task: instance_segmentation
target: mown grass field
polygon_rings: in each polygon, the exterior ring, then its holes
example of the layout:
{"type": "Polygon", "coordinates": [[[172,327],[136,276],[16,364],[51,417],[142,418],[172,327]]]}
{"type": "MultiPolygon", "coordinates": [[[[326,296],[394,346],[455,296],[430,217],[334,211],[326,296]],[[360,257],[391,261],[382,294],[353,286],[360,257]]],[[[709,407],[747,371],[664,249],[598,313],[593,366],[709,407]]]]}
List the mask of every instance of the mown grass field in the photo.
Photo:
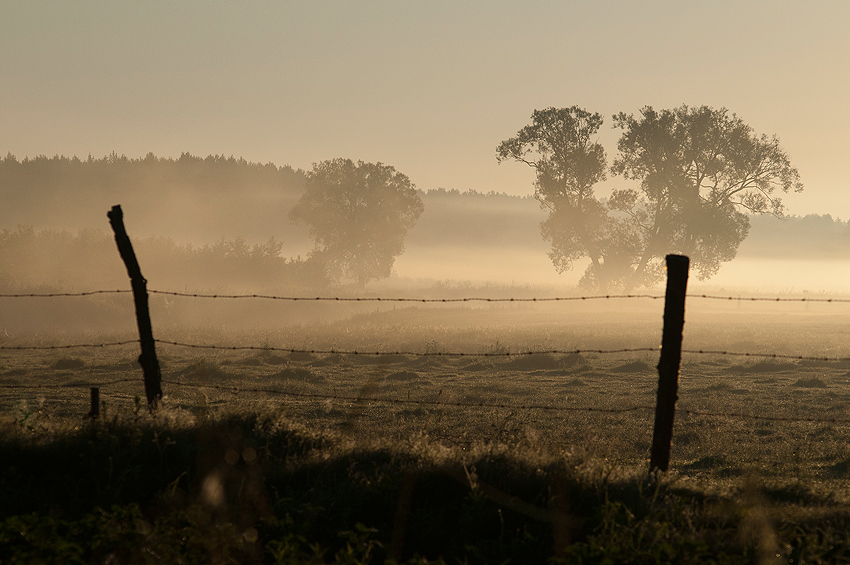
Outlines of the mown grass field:
{"type": "MultiPolygon", "coordinates": [[[[795,421],[850,418],[850,361],[821,361],[697,354],[684,354],[670,472],[655,478],[647,474],[657,378],[657,352],[469,356],[401,355],[392,352],[515,353],[529,351],[654,347],[660,339],[662,301],[608,301],[586,304],[437,307],[365,307],[343,319],[251,331],[229,329],[227,323],[201,330],[163,324],[155,336],[183,342],[267,348],[255,350],[200,350],[160,344],[165,400],[153,418],[145,410],[136,347],[0,352],[0,410],[3,414],[0,558],[7,562],[153,562],[365,562],[534,563],[560,559],[566,562],[833,562],[850,559],[850,423],[795,421]],[[102,388],[103,414],[97,422],[87,421],[89,385],[134,378],[102,388]],[[385,356],[293,353],[275,349],[383,351],[385,356]]],[[[850,306],[839,304],[759,304],[689,300],[684,348],[824,357],[850,357],[846,325],[850,306]]],[[[43,333],[10,337],[3,345],[112,341],[122,335],[43,333]]]]}

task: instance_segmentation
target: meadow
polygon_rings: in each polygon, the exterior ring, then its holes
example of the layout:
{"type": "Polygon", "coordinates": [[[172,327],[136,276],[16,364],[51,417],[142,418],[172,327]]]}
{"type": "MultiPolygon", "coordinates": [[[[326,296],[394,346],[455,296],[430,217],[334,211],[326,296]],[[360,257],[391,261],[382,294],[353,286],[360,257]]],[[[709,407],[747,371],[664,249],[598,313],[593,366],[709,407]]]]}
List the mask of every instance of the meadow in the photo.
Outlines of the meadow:
{"type": "MultiPolygon", "coordinates": [[[[199,349],[159,343],[165,398],[156,414],[147,413],[135,345],[63,350],[0,350],[3,486],[0,558],[7,562],[148,562],[178,558],[186,562],[376,563],[699,562],[833,562],[850,559],[850,452],[850,348],[847,343],[849,303],[765,303],[688,298],[683,349],[792,356],[788,358],[684,353],[669,473],[648,475],[656,386],[663,300],[614,299],[556,303],[366,304],[295,304],[219,301],[158,297],[152,302],[156,338],[165,341],[248,349],[199,349]],[[87,420],[89,387],[103,382],[98,420],[87,420]]],[[[95,343],[134,338],[132,323],[103,332],[55,328],[5,337],[0,345],[95,343]]],[[[97,297],[105,313],[124,310],[128,296],[97,297]]]]}

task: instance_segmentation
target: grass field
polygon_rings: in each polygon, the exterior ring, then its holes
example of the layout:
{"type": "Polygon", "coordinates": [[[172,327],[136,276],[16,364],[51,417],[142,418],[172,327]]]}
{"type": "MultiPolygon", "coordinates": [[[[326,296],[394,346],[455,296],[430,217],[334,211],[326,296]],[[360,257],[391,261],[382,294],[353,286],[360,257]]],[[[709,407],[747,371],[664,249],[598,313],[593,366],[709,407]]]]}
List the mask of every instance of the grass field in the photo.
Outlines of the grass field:
{"type": "MultiPolygon", "coordinates": [[[[536,563],[558,558],[568,562],[833,562],[850,559],[850,424],[796,419],[850,419],[850,362],[684,354],[670,472],[658,478],[646,475],[655,400],[657,352],[463,356],[288,353],[283,349],[485,353],[654,347],[660,341],[662,300],[613,300],[590,303],[419,307],[363,306],[344,318],[251,331],[228,329],[226,310],[206,314],[226,323],[197,330],[165,322],[154,330],[157,338],[184,342],[269,348],[249,351],[200,350],[160,344],[165,400],[154,418],[145,410],[136,346],[58,351],[0,351],[0,411],[3,415],[0,552],[3,562],[144,562],[182,559],[186,562],[365,562],[536,563]],[[85,421],[90,384],[126,380],[102,387],[103,413],[98,422],[85,421]]],[[[850,304],[762,304],[688,299],[684,349],[850,358],[846,323],[850,304]]],[[[10,337],[2,345],[80,343],[133,336],[41,332],[10,337]]]]}

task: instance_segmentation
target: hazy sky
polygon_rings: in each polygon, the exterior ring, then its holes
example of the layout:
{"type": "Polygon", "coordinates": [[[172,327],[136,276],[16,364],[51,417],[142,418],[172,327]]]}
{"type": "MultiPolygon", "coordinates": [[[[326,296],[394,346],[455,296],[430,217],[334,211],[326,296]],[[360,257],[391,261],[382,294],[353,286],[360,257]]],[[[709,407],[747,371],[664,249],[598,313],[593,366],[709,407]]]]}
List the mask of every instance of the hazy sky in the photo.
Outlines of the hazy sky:
{"type": "Polygon", "coordinates": [[[535,108],[580,105],[607,118],[600,139],[612,159],[618,132],[610,129],[612,113],[636,113],[644,104],[662,108],[688,104],[730,108],[760,133],[777,134],[802,176],[807,192],[786,198],[790,213],[828,213],[850,219],[850,183],[847,178],[850,120],[850,1],[665,1],[461,2],[455,1],[267,2],[54,2],[5,0],[0,5],[0,152],[26,156],[63,154],[100,157],[113,151],[135,158],[150,152],[163,156],[222,154],[308,169],[313,162],[338,157],[387,162],[406,174],[422,189],[439,187],[529,194],[533,174],[520,164],[496,164],[495,146],[524,126],[535,108]]]}

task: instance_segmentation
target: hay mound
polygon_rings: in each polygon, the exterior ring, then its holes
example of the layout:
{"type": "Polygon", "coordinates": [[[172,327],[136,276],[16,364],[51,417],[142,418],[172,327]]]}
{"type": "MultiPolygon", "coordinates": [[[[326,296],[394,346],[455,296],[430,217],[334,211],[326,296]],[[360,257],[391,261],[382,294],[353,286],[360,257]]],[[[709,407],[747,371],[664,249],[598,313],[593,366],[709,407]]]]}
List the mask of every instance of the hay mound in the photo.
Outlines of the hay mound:
{"type": "Polygon", "coordinates": [[[536,354],[532,355],[525,355],[516,357],[505,363],[505,368],[528,371],[529,370],[549,370],[561,368],[562,364],[561,361],[551,354],[536,354]]]}
{"type": "Polygon", "coordinates": [[[85,367],[85,362],[82,360],[74,358],[63,358],[59,359],[51,365],[51,369],[64,370],[71,370],[80,369],[85,367]]]}
{"type": "Polygon", "coordinates": [[[493,365],[488,363],[474,362],[470,364],[463,367],[463,370],[468,371],[486,371],[493,370],[493,365]]]}
{"type": "Polygon", "coordinates": [[[650,365],[643,361],[634,361],[611,369],[610,371],[618,373],[636,373],[649,372],[653,370],[653,369],[650,365]]]}
{"type": "Polygon", "coordinates": [[[793,386],[803,388],[827,388],[826,383],[822,380],[818,378],[809,378],[807,379],[800,379],[791,385],[793,386]]]}
{"type": "Polygon", "coordinates": [[[401,371],[392,374],[386,377],[386,380],[391,381],[409,381],[418,379],[419,375],[417,373],[410,371],[401,371]]]}
{"type": "Polygon", "coordinates": [[[798,365],[794,363],[769,361],[761,361],[748,365],[734,365],[729,367],[726,371],[732,374],[751,374],[774,373],[799,369],[798,365]]]}
{"type": "Polygon", "coordinates": [[[304,351],[294,351],[289,353],[288,358],[290,361],[297,362],[305,362],[312,361],[315,359],[314,355],[308,352],[304,351]]]}
{"type": "Polygon", "coordinates": [[[229,373],[222,370],[216,363],[202,359],[189,364],[183,369],[175,373],[175,376],[183,377],[206,378],[219,378],[230,377],[229,373]]]}

